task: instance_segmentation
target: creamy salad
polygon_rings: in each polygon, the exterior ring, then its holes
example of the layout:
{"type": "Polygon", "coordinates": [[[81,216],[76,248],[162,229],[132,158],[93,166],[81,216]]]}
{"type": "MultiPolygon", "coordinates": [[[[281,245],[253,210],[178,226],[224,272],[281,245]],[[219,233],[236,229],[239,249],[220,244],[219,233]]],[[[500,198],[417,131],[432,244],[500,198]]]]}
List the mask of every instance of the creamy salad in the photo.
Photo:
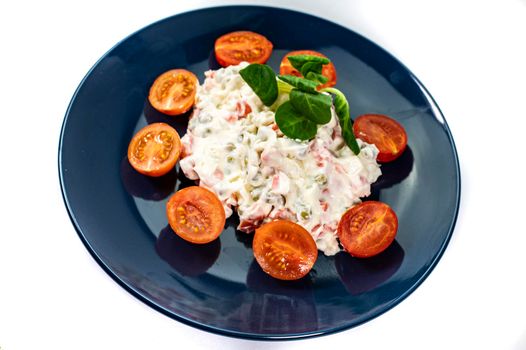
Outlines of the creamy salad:
{"type": "MultiPolygon", "coordinates": [[[[311,233],[319,249],[327,255],[333,255],[340,251],[336,233],[338,223],[343,213],[350,207],[360,202],[360,198],[370,194],[370,186],[382,174],[376,159],[378,152],[376,146],[357,140],[361,150],[357,156],[345,145],[334,109],[329,123],[319,127],[316,137],[309,141],[299,141],[288,138],[281,133],[274,121],[274,111],[263,104],[239,74],[239,70],[246,67],[248,63],[241,64],[205,73],[206,79],[197,89],[196,102],[186,135],[182,138],[183,158],[180,162],[181,169],[189,179],[198,180],[200,185],[215,192],[223,204],[227,218],[236,210],[240,219],[239,230],[249,233],[262,224],[277,219],[285,219],[298,223],[311,233]]],[[[277,98],[280,103],[287,95],[277,98]]]]}

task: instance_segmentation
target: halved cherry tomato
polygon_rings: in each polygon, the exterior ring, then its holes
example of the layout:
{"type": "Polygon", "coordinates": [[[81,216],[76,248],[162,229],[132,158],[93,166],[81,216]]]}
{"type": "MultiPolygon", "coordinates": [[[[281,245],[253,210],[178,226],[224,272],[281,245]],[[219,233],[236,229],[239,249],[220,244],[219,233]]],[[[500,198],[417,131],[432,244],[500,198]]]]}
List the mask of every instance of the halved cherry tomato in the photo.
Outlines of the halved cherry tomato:
{"type": "Polygon", "coordinates": [[[162,176],[170,171],[175,165],[179,157],[181,150],[181,142],[177,131],[169,125],[164,123],[153,123],[143,128],[136,133],[129,144],[128,151],[128,159],[133,168],[142,174],[154,177],[162,176]]]}
{"type": "Polygon", "coordinates": [[[284,220],[277,220],[263,225],[256,230],[253,242],[253,252],[256,260],[263,270],[265,272],[275,278],[283,280],[295,280],[303,277],[311,270],[317,258],[318,252],[315,242],[310,233],[301,226],[290,221],[284,220]]]}
{"type": "Polygon", "coordinates": [[[177,235],[185,240],[193,243],[202,244],[210,242],[216,239],[221,233],[225,224],[225,212],[222,203],[214,193],[202,187],[196,186],[191,186],[180,190],[173,195],[167,203],[166,209],[169,225],[177,235]]]}
{"type": "MultiPolygon", "coordinates": [[[[297,55],[310,55],[315,56],[322,57],[326,58],[326,56],[316,51],[310,50],[300,50],[296,51],[292,51],[286,54],[283,58],[280,65],[280,75],[292,75],[300,77],[302,76],[300,72],[291,65],[287,57],[297,55]]],[[[322,75],[328,78],[327,83],[319,85],[317,88],[318,90],[326,87],[330,87],[336,85],[337,76],[335,68],[332,62],[322,67],[322,75]]]]}
{"type": "Polygon", "coordinates": [[[197,77],[191,72],[184,69],[174,69],[166,72],[157,77],[150,89],[148,98],[151,105],[160,112],[169,115],[179,115],[184,113],[192,107],[195,101],[196,90],[198,83],[197,77]]]}
{"type": "Polygon", "coordinates": [[[376,145],[379,151],[377,158],[378,162],[389,162],[394,160],[402,154],[407,145],[407,135],[403,126],[393,119],[385,115],[377,114],[367,114],[359,116],[354,122],[353,130],[356,137],[368,143],[376,145]]]}
{"type": "Polygon", "coordinates": [[[215,42],[215,55],[219,64],[225,67],[231,65],[236,65],[244,61],[251,63],[265,63],[272,53],[273,45],[267,38],[260,34],[248,31],[236,31],[224,35],[218,38],[215,42]]]}
{"type": "Polygon", "coordinates": [[[374,256],[385,250],[393,241],[396,235],[398,227],[398,220],[396,215],[392,209],[385,203],[376,201],[367,201],[350,208],[344,213],[339,223],[337,233],[342,247],[353,256],[362,258],[374,256]]]}

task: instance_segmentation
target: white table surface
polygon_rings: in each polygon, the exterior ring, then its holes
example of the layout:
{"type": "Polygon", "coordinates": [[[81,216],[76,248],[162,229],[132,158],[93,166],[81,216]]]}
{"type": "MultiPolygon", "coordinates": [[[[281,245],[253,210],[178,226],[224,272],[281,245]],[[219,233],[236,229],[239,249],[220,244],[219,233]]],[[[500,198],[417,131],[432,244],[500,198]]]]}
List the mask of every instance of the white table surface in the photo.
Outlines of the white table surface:
{"type": "Polygon", "coordinates": [[[439,264],[421,286],[399,305],[377,318],[353,329],[329,336],[290,342],[255,342],[210,334],[179,323],[146,306],[114,282],[91,257],[78,237],[67,215],[59,187],[57,164],[59,132],[68,103],[80,81],[97,59],[125,36],[157,20],[191,9],[217,5],[247,3],[235,1],[153,1],[133,2],[92,0],[83,2],[34,1],[4,2],[0,5],[0,86],[1,110],[0,155],[2,199],[0,241],[0,350],[31,349],[303,349],[340,347],[359,349],[526,349],[526,198],[524,174],[526,159],[526,1],[337,1],[262,1],[258,3],[297,9],[323,17],[348,27],[381,45],[408,66],[430,91],[443,111],[455,139],[461,163],[462,187],[461,209],[452,239],[439,264]]]}

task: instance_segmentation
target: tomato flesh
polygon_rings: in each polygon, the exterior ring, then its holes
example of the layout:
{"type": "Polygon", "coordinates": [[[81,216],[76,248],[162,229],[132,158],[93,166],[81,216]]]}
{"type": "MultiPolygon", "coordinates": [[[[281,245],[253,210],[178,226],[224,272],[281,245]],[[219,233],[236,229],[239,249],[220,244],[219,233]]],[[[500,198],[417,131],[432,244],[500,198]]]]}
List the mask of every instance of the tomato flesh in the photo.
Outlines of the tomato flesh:
{"type": "Polygon", "coordinates": [[[188,111],[193,105],[195,101],[196,90],[198,83],[197,77],[191,72],[184,69],[173,69],[161,74],[154,82],[150,90],[148,98],[151,105],[157,110],[162,113],[173,116],[182,114],[188,111]]]}
{"type": "Polygon", "coordinates": [[[248,31],[237,31],[223,35],[216,40],[214,48],[216,58],[219,64],[225,67],[231,65],[236,65],[244,61],[251,63],[265,63],[271,55],[273,49],[273,45],[267,38],[260,34],[248,31]]]}
{"type": "Polygon", "coordinates": [[[179,157],[181,149],[181,142],[178,134],[176,130],[167,124],[163,123],[155,123],[146,126],[137,132],[132,139],[128,148],[128,159],[133,168],[144,175],[155,177],[164,175],[173,169],[179,157]]]}
{"type": "Polygon", "coordinates": [[[222,203],[214,193],[202,187],[196,186],[191,186],[178,191],[171,197],[166,206],[168,220],[170,226],[177,235],[185,240],[193,243],[202,244],[208,243],[216,239],[221,233],[224,227],[226,219],[224,209],[222,203]]]}
{"type": "MultiPolygon", "coordinates": [[[[295,51],[292,51],[286,54],[283,58],[280,64],[280,75],[292,75],[302,77],[302,74],[290,64],[290,61],[288,60],[288,56],[301,55],[310,55],[314,56],[327,58],[326,56],[316,51],[310,50],[299,50],[295,51]]],[[[325,84],[320,84],[317,88],[318,90],[326,87],[330,87],[336,85],[337,77],[336,70],[334,65],[331,61],[328,65],[323,65],[322,70],[322,75],[329,79],[325,84]]]]}
{"type": "Polygon", "coordinates": [[[398,220],[396,215],[392,209],[385,203],[376,201],[367,201],[350,208],[346,213],[344,213],[339,223],[337,233],[341,244],[347,252],[353,256],[362,258],[374,256],[385,250],[393,241],[396,235],[398,227],[398,220]]]}
{"type": "Polygon", "coordinates": [[[378,162],[389,162],[398,158],[404,151],[407,145],[407,135],[402,125],[395,120],[385,115],[377,114],[366,114],[360,116],[354,121],[353,128],[355,136],[368,143],[374,144],[378,148],[379,153],[377,158],[378,162]]]}
{"type": "Polygon", "coordinates": [[[312,268],[317,258],[318,252],[315,242],[309,232],[299,225],[290,221],[284,220],[278,220],[263,225],[256,230],[253,242],[253,251],[256,260],[263,270],[265,272],[275,278],[283,280],[294,280],[299,279],[307,275],[312,268]]]}

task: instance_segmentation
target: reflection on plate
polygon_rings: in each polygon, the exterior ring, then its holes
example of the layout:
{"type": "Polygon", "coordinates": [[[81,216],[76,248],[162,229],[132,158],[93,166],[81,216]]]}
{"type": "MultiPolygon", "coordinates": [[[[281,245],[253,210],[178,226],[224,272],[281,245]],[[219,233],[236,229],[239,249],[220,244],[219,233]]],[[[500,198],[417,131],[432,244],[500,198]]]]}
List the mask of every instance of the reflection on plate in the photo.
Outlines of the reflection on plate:
{"type": "Polygon", "coordinates": [[[86,247],[110,276],[142,301],[175,319],[206,330],[232,336],[261,339],[289,339],[327,334],[356,326],[385,312],[409,295],[429,274],[440,258],[452,233],[459,205],[460,177],[455,147],[449,130],[435,103],[422,85],[404,66],[375,44],[349,30],[319,18],[287,10],[254,6],[233,6],[206,9],[177,15],[153,24],[131,35],[108,52],[87,75],[74,95],[64,121],[59,147],[59,173],[65,203],[73,223],[86,247]],[[241,29],[262,33],[273,42],[275,49],[268,63],[277,71],[283,55],[290,50],[307,48],[320,51],[332,59],[338,72],[338,86],[351,100],[351,117],[366,113],[380,113],[392,116],[402,124],[408,133],[409,144],[405,154],[394,162],[381,166],[384,174],[374,186],[371,197],[388,203],[398,214],[399,232],[393,245],[377,257],[366,260],[355,259],[344,253],[331,257],[320,255],[311,273],[300,281],[289,283],[272,279],[262,272],[252,257],[252,236],[236,231],[237,220],[235,216],[229,219],[219,240],[198,248],[179,239],[166,224],[165,205],[170,195],[180,188],[193,184],[183,176],[178,168],[158,179],[147,178],[134,172],[126,161],[127,145],[134,133],[148,123],[164,121],[175,127],[182,136],[185,132],[189,114],[176,118],[164,116],[151,108],[146,99],[150,85],[159,74],[171,68],[182,67],[193,71],[202,83],[204,70],[219,68],[213,54],[213,43],[220,34],[241,29]]]}
{"type": "Polygon", "coordinates": [[[168,225],[159,235],[156,244],[156,250],[159,256],[173,267],[179,273],[184,276],[189,276],[193,277],[198,276],[206,272],[215,262],[220,254],[221,248],[220,240],[218,239],[206,244],[193,244],[188,242],[177,236],[168,225]]]}
{"type": "Polygon", "coordinates": [[[386,282],[399,268],[403,261],[404,256],[404,252],[401,246],[395,241],[383,252],[376,256],[366,259],[361,259],[355,258],[344,252],[338,253],[335,258],[336,269],[342,283],[350,294],[355,295],[369,291],[386,282]]]}

